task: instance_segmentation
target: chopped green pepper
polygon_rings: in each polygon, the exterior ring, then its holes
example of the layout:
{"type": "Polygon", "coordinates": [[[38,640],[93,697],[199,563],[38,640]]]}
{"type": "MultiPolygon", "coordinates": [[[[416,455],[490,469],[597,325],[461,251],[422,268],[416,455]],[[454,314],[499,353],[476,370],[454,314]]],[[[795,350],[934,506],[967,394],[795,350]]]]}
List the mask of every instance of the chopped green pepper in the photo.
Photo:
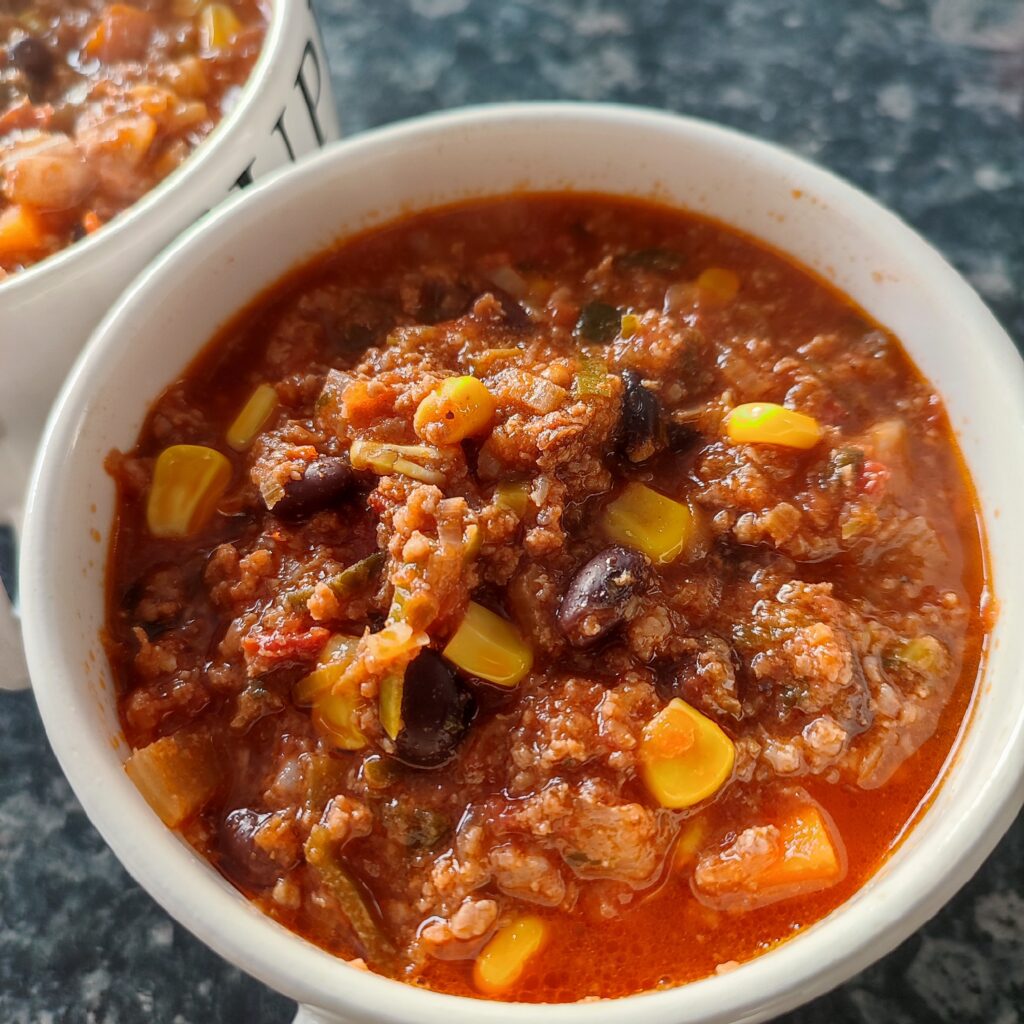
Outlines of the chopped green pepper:
{"type": "Polygon", "coordinates": [[[614,307],[600,302],[592,302],[582,308],[575,329],[576,335],[588,341],[606,343],[614,339],[619,330],[621,319],[620,311],[614,307]]]}
{"type": "MultiPolygon", "coordinates": [[[[375,581],[385,563],[385,556],[383,552],[378,551],[357,562],[331,577],[323,581],[340,600],[350,599],[375,581]]],[[[290,610],[296,610],[305,606],[314,593],[316,587],[306,586],[291,592],[286,596],[286,604],[290,610]]]]}
{"type": "Polygon", "coordinates": [[[371,582],[375,582],[385,563],[385,556],[383,552],[377,551],[355,563],[327,581],[327,585],[338,598],[345,599],[353,596],[366,588],[371,582]]]}
{"type": "Polygon", "coordinates": [[[386,963],[394,957],[394,949],[373,912],[369,900],[359,884],[344,865],[334,849],[328,829],[321,825],[314,825],[304,847],[307,862],[317,870],[325,889],[335,898],[363,947],[368,958],[378,964],[386,963]]]}
{"type": "Polygon", "coordinates": [[[604,359],[585,357],[581,359],[574,383],[574,392],[578,395],[587,395],[592,394],[610,396],[612,392],[608,377],[608,366],[604,359]]]}
{"type": "Polygon", "coordinates": [[[402,704],[404,692],[404,675],[390,674],[381,679],[379,697],[379,715],[381,724],[387,734],[394,741],[403,728],[402,711],[402,704]]]}
{"type": "Polygon", "coordinates": [[[446,816],[434,810],[410,805],[407,800],[392,800],[381,808],[381,818],[385,827],[393,837],[411,849],[418,850],[432,850],[453,830],[451,822],[446,816]]]}
{"type": "Polygon", "coordinates": [[[364,761],[362,771],[364,780],[369,787],[376,790],[385,789],[394,783],[399,778],[399,772],[394,762],[379,754],[368,756],[364,761]]]}

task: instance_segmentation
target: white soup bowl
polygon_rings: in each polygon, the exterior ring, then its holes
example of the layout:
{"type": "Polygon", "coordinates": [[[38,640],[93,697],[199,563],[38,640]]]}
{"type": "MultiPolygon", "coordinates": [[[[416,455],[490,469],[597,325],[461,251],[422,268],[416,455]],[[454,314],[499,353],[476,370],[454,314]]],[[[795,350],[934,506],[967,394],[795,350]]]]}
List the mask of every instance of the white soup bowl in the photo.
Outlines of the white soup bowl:
{"type": "Polygon", "coordinates": [[[183,236],[140,276],[98,329],[67,381],[49,425],[30,489],[21,571],[25,642],[38,703],[55,752],[88,815],[129,871],[180,922],[237,966],[300,1002],[307,1020],[441,1024],[663,1024],[759,1021],[838,985],[892,948],[938,910],[978,867],[1016,815],[1024,795],[1024,634],[1012,624],[1024,620],[1024,535],[1016,520],[1024,489],[1024,374],[1018,352],[974,292],[920,237],[866,196],[830,174],[773,146],[698,121],[629,108],[555,104],[470,109],[386,128],[343,143],[233,199],[183,236]],[[104,620],[104,576],[116,494],[102,463],[110,449],[131,449],[149,405],[227,319],[292,268],[354,232],[436,204],[521,190],[569,189],[649,197],[719,219],[797,258],[846,293],[900,337],[910,354],[944,398],[979,495],[995,579],[998,615],[975,708],[935,797],[898,849],[858,893],[826,918],[737,970],[674,989],[612,1001],[543,1006],[481,1001],[433,993],[352,968],[266,917],[155,816],[121,769],[128,750],[119,726],[113,681],[99,639],[104,620]]]}

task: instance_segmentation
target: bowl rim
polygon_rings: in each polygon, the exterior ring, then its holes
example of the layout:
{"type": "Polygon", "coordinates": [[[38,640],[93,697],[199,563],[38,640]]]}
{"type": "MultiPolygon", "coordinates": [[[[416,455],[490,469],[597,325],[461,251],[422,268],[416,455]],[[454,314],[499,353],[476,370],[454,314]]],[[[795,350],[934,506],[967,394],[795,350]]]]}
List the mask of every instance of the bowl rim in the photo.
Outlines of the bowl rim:
{"type": "Polygon", "coordinates": [[[97,248],[108,243],[113,246],[122,235],[129,231],[154,208],[185,193],[192,181],[230,148],[238,132],[242,130],[253,108],[258,102],[274,68],[274,58],[286,37],[286,8],[289,0],[270,0],[271,10],[261,50],[234,106],[185,160],[165,178],[95,232],[0,280],[0,302],[17,291],[29,291],[38,284],[42,289],[50,286],[47,278],[62,273],[66,268],[90,257],[97,248]]]}
{"type": "MultiPolygon", "coordinates": [[[[108,352],[126,344],[118,323],[151,289],[162,290],[176,265],[259,202],[314,182],[331,166],[359,154],[384,160],[412,140],[493,125],[494,121],[585,121],[614,131],[619,128],[694,134],[713,139],[776,173],[791,168],[829,203],[873,222],[895,239],[901,257],[941,285],[948,302],[972,325],[974,341],[1002,361],[1015,389],[1024,396],[1024,365],[1013,343],[975,292],[929,244],[894,215],[857,188],[807,160],[769,142],[700,120],[639,107],[555,102],[483,105],[399,122],[332,145],[298,166],[283,169],[229,200],[183,234],[138,277],[104,319],[76,363],[51,414],[30,487],[22,563],[22,587],[26,646],[33,677],[48,681],[35,692],[51,742],[68,779],[94,824],[132,875],[173,916],[226,959],[299,1002],[364,1020],[449,1024],[453,1019],[523,1024],[537,1012],[538,1004],[482,1001],[420,989],[367,972],[352,972],[339,979],[339,960],[255,911],[267,927],[257,927],[246,907],[190,901],[175,873],[175,834],[154,819],[161,838],[124,835],[123,808],[94,791],[89,756],[58,727],[68,715],[60,696],[60,659],[49,652],[46,599],[27,583],[46,563],[46,539],[59,524],[48,515],[59,472],[85,411],[89,378],[104,376],[108,352]]],[[[683,1017],[709,1022],[760,1020],[822,994],[891,950],[938,910],[977,870],[1024,803],[1024,740],[1024,712],[1022,708],[994,772],[981,783],[939,849],[918,852],[931,868],[902,873],[898,900],[854,899],[766,956],[747,961],[735,975],[708,977],[676,988],[590,1003],[542,1004],[551,1024],[617,1024],[628,1019],[653,1024],[675,1024],[683,1017]],[[822,934],[828,935],[827,957],[820,955],[822,934]]]]}

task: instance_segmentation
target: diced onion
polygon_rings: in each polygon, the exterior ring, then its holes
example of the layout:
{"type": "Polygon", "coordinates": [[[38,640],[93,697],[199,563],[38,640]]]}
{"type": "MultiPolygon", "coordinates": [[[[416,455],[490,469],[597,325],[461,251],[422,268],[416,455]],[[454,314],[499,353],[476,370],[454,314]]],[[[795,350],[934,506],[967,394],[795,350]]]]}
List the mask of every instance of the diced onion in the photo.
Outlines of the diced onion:
{"type": "Polygon", "coordinates": [[[199,811],[213,795],[220,783],[220,769],[215,746],[208,735],[184,735],[180,733],[162,738],[132,753],[124,765],[126,773],[153,809],[167,826],[176,828],[199,811]]]}

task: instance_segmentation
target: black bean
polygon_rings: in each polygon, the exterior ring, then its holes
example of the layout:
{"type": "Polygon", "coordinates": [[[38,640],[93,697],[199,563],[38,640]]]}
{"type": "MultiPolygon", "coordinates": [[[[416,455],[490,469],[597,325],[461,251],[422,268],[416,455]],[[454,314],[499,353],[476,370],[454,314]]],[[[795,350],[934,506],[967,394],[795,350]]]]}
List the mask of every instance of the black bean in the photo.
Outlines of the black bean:
{"type": "Polygon", "coordinates": [[[255,841],[256,834],[260,828],[270,817],[270,813],[260,813],[250,808],[239,808],[228,813],[222,821],[219,832],[220,865],[229,876],[243,885],[253,888],[265,888],[274,884],[285,869],[271,858],[255,841]]]}
{"type": "Polygon", "coordinates": [[[619,449],[631,463],[645,462],[665,446],[665,428],[660,401],[657,396],[643,385],[639,374],[630,369],[622,372],[623,388],[619,429],[618,433],[619,449]]]}
{"type": "Polygon", "coordinates": [[[533,326],[533,321],[527,312],[510,293],[494,285],[489,285],[488,290],[500,304],[502,311],[502,317],[506,326],[515,331],[520,331],[533,326]]]}
{"type": "Polygon", "coordinates": [[[43,41],[31,36],[19,40],[9,49],[10,62],[31,80],[33,84],[41,86],[49,82],[54,70],[54,61],[53,54],[43,41]]]}
{"type": "Polygon", "coordinates": [[[687,454],[701,439],[700,433],[695,425],[673,421],[667,425],[666,434],[666,442],[669,449],[675,454],[687,454]]]}
{"type": "Polygon", "coordinates": [[[297,518],[307,516],[331,506],[356,488],[358,479],[346,457],[323,456],[308,465],[302,477],[297,480],[290,480],[284,485],[285,494],[273,507],[274,514],[284,518],[297,518]]]}
{"type": "Polygon", "coordinates": [[[420,768],[438,767],[450,761],[467,730],[475,709],[475,702],[452,668],[434,651],[425,648],[406,669],[402,703],[403,728],[396,739],[396,752],[399,759],[412,766],[420,768]]]}
{"type": "Polygon", "coordinates": [[[589,647],[609,634],[623,622],[635,597],[646,587],[649,575],[649,562],[641,553],[628,548],[616,546],[603,550],[582,566],[572,580],[562,600],[557,617],[560,628],[570,643],[577,648],[589,647]]]}

